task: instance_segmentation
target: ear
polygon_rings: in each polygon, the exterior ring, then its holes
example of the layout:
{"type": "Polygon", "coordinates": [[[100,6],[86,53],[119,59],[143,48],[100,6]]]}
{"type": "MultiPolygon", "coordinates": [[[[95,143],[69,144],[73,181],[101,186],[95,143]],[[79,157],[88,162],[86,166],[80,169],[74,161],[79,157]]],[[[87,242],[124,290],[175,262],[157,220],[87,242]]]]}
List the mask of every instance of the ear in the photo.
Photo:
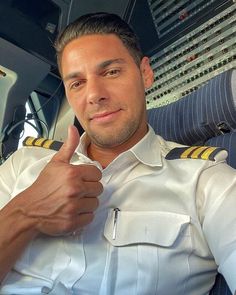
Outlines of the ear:
{"type": "Polygon", "coordinates": [[[145,88],[146,89],[150,88],[152,86],[154,79],[154,74],[149,62],[149,58],[147,57],[143,57],[142,61],[141,59],[140,68],[141,72],[145,88]]]}

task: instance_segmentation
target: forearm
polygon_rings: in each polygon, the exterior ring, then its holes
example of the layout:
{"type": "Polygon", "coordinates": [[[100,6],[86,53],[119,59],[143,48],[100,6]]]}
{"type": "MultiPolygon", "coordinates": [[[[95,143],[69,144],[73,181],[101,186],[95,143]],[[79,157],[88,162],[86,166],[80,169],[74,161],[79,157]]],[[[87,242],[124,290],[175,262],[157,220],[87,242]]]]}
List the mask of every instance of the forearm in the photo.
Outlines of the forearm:
{"type": "Polygon", "coordinates": [[[13,200],[0,211],[0,274],[0,282],[1,282],[13,266],[31,240],[36,236],[37,232],[34,226],[34,220],[24,216],[20,207],[21,203],[17,200],[13,200]]]}

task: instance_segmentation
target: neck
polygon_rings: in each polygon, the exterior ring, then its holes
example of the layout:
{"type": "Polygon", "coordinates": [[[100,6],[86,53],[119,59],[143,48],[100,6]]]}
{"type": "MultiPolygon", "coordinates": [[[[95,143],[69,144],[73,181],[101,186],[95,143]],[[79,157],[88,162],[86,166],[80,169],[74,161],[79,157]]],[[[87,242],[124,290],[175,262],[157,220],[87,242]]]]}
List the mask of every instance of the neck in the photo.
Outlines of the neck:
{"type": "Polygon", "coordinates": [[[88,153],[89,158],[100,163],[103,168],[105,168],[121,153],[115,150],[117,149],[102,148],[91,143],[88,147],[87,153],[88,153]]]}
{"type": "Polygon", "coordinates": [[[91,142],[88,147],[87,149],[87,153],[90,159],[99,162],[103,168],[107,167],[112,161],[122,153],[128,150],[141,140],[141,139],[147,132],[147,126],[146,129],[140,137],[135,139],[133,138],[122,144],[117,146],[111,147],[105,147],[99,146],[91,142]]]}

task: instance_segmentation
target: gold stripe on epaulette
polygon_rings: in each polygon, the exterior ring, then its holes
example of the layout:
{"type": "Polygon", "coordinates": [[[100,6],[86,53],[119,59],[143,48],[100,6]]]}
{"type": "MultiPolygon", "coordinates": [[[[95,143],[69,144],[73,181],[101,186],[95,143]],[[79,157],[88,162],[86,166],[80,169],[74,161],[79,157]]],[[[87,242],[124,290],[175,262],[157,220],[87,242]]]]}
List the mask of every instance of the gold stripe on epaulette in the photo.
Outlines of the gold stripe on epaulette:
{"type": "Polygon", "coordinates": [[[51,145],[53,142],[54,141],[49,139],[47,140],[46,141],[43,145],[43,147],[49,149],[51,145]]]}
{"type": "Polygon", "coordinates": [[[216,149],[215,147],[201,146],[193,146],[189,147],[185,150],[184,150],[180,156],[181,159],[185,159],[189,158],[194,159],[205,159],[205,160],[209,159],[209,157],[216,149]]]}
{"type": "Polygon", "coordinates": [[[44,144],[42,143],[47,139],[43,138],[39,138],[35,140],[34,145],[40,147],[44,144]]]}
{"type": "Polygon", "coordinates": [[[33,142],[35,139],[35,137],[28,137],[25,142],[25,145],[30,146],[31,146],[33,142]]]}
{"type": "Polygon", "coordinates": [[[23,146],[34,147],[41,147],[47,149],[51,149],[57,151],[60,149],[63,144],[63,142],[58,141],[50,139],[44,138],[27,137],[22,141],[23,146]]]}
{"type": "Polygon", "coordinates": [[[220,152],[224,150],[223,148],[207,146],[193,146],[191,147],[178,147],[174,148],[168,152],[168,154],[164,157],[168,160],[187,159],[197,159],[215,161],[215,156],[220,152]]]}
{"type": "Polygon", "coordinates": [[[201,158],[206,160],[209,159],[210,155],[218,148],[216,147],[208,147],[206,151],[201,155],[201,158]]]}
{"type": "Polygon", "coordinates": [[[192,146],[192,147],[187,148],[180,156],[181,159],[185,159],[189,157],[192,152],[197,148],[196,146],[192,146]]]}
{"type": "Polygon", "coordinates": [[[201,146],[199,147],[195,150],[194,151],[191,155],[190,158],[195,159],[201,158],[201,153],[207,149],[209,148],[205,146],[201,146]]]}

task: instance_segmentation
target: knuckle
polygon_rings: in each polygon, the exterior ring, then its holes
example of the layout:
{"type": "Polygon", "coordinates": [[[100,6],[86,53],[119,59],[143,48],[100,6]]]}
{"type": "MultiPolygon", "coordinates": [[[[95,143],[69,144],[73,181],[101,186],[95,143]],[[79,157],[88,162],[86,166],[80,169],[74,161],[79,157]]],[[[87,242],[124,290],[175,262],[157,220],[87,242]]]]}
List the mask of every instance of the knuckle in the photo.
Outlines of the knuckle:
{"type": "Polygon", "coordinates": [[[68,216],[74,215],[77,211],[77,209],[75,205],[71,202],[69,202],[66,207],[65,210],[65,214],[70,215],[68,216]]]}
{"type": "Polygon", "coordinates": [[[97,168],[98,172],[98,180],[101,180],[102,178],[102,172],[98,169],[97,168]]]}
{"type": "Polygon", "coordinates": [[[89,213],[84,213],[79,215],[79,222],[81,226],[83,226],[87,225],[92,222],[94,218],[94,214],[91,212],[87,212],[89,213]]]}
{"type": "Polygon", "coordinates": [[[64,177],[68,178],[66,179],[70,179],[76,177],[77,177],[77,172],[75,168],[76,167],[71,166],[73,165],[69,165],[68,165],[66,170],[65,168],[65,172],[64,177]]]}
{"type": "Polygon", "coordinates": [[[103,185],[99,182],[98,181],[94,187],[93,186],[93,190],[92,194],[95,196],[99,196],[103,191],[103,185]]]}
{"type": "Polygon", "coordinates": [[[80,182],[78,185],[75,181],[69,181],[67,185],[65,190],[65,194],[69,197],[79,196],[83,196],[85,193],[85,187],[83,183],[84,182],[80,182]]]}
{"type": "Polygon", "coordinates": [[[93,198],[93,205],[92,203],[93,207],[93,211],[95,211],[99,206],[99,202],[98,198],[93,198]]]}
{"type": "Polygon", "coordinates": [[[85,172],[89,173],[93,179],[99,181],[102,177],[102,173],[95,165],[81,164],[78,167],[78,169],[81,173],[82,174],[85,172]]]}
{"type": "Polygon", "coordinates": [[[102,172],[95,166],[93,166],[94,171],[93,172],[94,176],[97,180],[97,181],[101,180],[102,176],[102,172]]]}
{"type": "Polygon", "coordinates": [[[69,198],[74,196],[77,192],[77,190],[75,186],[73,185],[68,184],[64,189],[64,198],[68,198],[69,201],[69,198]]]}
{"type": "Polygon", "coordinates": [[[99,194],[101,194],[102,193],[104,189],[102,183],[99,182],[98,185],[99,183],[98,188],[99,194]]]}
{"type": "Polygon", "coordinates": [[[60,228],[62,233],[67,233],[74,229],[74,222],[71,218],[67,218],[69,219],[64,220],[61,225],[60,228]]]}

